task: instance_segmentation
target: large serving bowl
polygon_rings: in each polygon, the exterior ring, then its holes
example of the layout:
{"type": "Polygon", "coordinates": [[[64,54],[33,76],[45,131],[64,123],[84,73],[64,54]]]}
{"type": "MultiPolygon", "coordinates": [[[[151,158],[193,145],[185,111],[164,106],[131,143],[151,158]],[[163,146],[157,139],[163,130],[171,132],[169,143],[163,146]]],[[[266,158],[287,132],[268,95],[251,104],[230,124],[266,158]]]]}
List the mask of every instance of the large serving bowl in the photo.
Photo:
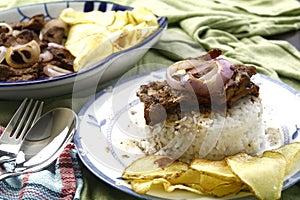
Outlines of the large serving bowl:
{"type": "MultiPolygon", "coordinates": [[[[76,92],[83,95],[90,90],[95,90],[97,85],[120,75],[125,72],[143,56],[160,38],[167,25],[167,18],[163,17],[157,17],[159,23],[159,27],[156,31],[141,42],[130,48],[113,54],[98,62],[78,72],[52,78],[28,81],[6,82],[0,82],[0,99],[21,99],[25,97],[38,98],[44,98],[64,95],[76,92]]],[[[88,12],[94,10],[106,11],[129,10],[133,8],[108,2],[98,1],[90,1],[86,2],[80,1],[65,1],[61,2],[53,2],[24,6],[11,9],[0,12],[0,20],[7,23],[25,21],[37,14],[44,14],[47,19],[59,17],[58,16],[64,8],[72,8],[79,11],[88,12]]]]}

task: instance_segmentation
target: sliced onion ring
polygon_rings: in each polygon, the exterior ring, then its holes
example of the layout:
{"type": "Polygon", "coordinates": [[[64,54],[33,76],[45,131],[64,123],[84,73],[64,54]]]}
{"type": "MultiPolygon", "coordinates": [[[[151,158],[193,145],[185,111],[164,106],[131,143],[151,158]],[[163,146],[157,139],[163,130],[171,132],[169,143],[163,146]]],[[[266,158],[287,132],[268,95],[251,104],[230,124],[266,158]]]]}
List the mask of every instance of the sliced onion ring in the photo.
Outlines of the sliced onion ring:
{"type": "Polygon", "coordinates": [[[47,76],[52,77],[61,76],[66,74],[73,73],[70,71],[65,69],[49,64],[47,64],[43,69],[43,71],[47,76]]]}
{"type": "MultiPolygon", "coordinates": [[[[179,76],[181,71],[185,71],[186,72],[188,70],[193,69],[202,64],[205,61],[199,60],[182,60],[184,61],[180,61],[173,64],[169,67],[167,69],[166,75],[166,79],[169,85],[173,88],[179,90],[185,90],[186,88],[184,87],[185,83],[185,81],[181,80],[180,76],[178,80],[176,77],[176,73],[179,76]]],[[[184,75],[186,74],[182,74],[182,78],[184,75]]]]}
{"type": "Polygon", "coordinates": [[[1,21],[0,26],[1,28],[2,26],[7,28],[8,29],[8,33],[7,31],[6,35],[11,35],[13,31],[13,29],[9,24],[2,22],[1,21]]]}
{"type": "Polygon", "coordinates": [[[44,52],[40,54],[39,59],[41,62],[48,62],[53,59],[54,56],[52,55],[50,51],[47,50],[45,51],[44,52]]]}
{"type": "Polygon", "coordinates": [[[215,59],[220,66],[221,64],[221,76],[224,82],[226,82],[231,78],[233,74],[232,63],[227,60],[220,58],[216,59],[215,59]]]}
{"type": "Polygon", "coordinates": [[[48,45],[47,49],[56,48],[65,49],[65,47],[64,46],[53,42],[49,42],[48,45]]]}
{"type": "Polygon", "coordinates": [[[33,40],[25,44],[12,46],[6,50],[5,59],[8,65],[14,68],[24,68],[29,67],[38,62],[40,54],[40,47],[37,41],[33,40]]]}
{"type": "Polygon", "coordinates": [[[7,49],[5,46],[0,46],[0,63],[2,63],[2,62],[5,58],[6,53],[7,49]]]}
{"type": "Polygon", "coordinates": [[[169,85],[173,88],[179,90],[188,90],[195,93],[200,96],[207,95],[211,92],[217,92],[219,88],[225,84],[233,75],[232,64],[228,61],[224,59],[220,58],[216,58],[208,61],[198,60],[185,60],[177,62],[172,65],[167,69],[166,78],[169,85]],[[224,82],[220,85],[220,80],[224,82]]]}

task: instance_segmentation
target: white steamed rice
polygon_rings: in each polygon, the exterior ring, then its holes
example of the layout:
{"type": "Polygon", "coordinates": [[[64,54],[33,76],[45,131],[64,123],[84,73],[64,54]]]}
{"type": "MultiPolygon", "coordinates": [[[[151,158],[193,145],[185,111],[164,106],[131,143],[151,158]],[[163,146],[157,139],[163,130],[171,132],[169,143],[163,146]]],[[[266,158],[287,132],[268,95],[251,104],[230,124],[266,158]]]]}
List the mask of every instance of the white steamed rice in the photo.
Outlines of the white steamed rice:
{"type": "Polygon", "coordinates": [[[178,121],[171,123],[160,124],[150,128],[152,136],[145,140],[140,141],[139,147],[147,154],[153,154],[163,147],[168,146],[167,150],[161,154],[173,155],[182,161],[189,162],[194,159],[200,157],[199,151],[205,137],[209,131],[214,131],[214,125],[218,124],[222,125],[220,136],[213,148],[204,158],[214,160],[218,160],[222,159],[226,156],[235,154],[239,152],[245,152],[252,155],[260,152],[264,147],[266,139],[262,114],[263,109],[260,98],[246,97],[236,102],[235,107],[229,108],[224,121],[224,117],[220,115],[216,115],[211,118],[207,117],[207,115],[199,113],[194,113],[178,121]],[[191,141],[189,133],[195,133],[195,138],[191,141]],[[184,151],[182,147],[186,146],[186,143],[190,143],[184,151]],[[171,140],[174,143],[170,143],[171,140]]]}

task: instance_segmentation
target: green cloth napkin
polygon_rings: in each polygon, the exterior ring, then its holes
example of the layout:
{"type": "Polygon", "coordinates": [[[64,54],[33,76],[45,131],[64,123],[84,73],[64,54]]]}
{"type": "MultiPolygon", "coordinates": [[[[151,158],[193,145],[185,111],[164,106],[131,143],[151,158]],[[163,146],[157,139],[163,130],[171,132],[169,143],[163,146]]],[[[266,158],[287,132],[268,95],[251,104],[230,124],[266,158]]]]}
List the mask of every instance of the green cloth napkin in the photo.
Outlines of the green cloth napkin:
{"type": "MultiPolygon", "coordinates": [[[[132,6],[145,6],[154,11],[157,15],[166,16],[169,20],[169,27],[164,33],[159,43],[144,56],[126,75],[132,75],[142,73],[167,66],[174,62],[183,58],[197,56],[210,49],[215,48],[219,48],[223,50],[223,56],[235,63],[243,63],[256,66],[259,72],[283,81],[300,91],[300,52],[287,42],[281,41],[264,39],[270,36],[300,29],[300,3],[295,0],[253,0],[249,1],[241,0],[200,0],[202,1],[188,0],[173,1],[171,0],[151,0],[151,4],[146,0],[111,0],[111,2],[132,6]]],[[[108,185],[94,176],[82,165],[84,180],[84,185],[81,197],[84,199],[136,199],[108,185]]],[[[65,106],[73,108],[77,113],[83,105],[90,97],[79,97],[69,94],[59,97],[45,99],[46,103],[46,110],[59,106],[65,106]]],[[[1,114],[0,119],[0,123],[6,123],[11,116],[19,101],[7,101],[1,100],[0,105],[1,114]]],[[[34,3],[47,2],[42,0],[0,0],[0,9],[5,9],[26,4],[34,3]]],[[[282,199],[288,200],[300,199],[300,183],[299,183],[282,192],[282,199]]],[[[117,81],[119,79],[114,79],[98,86],[98,91],[107,86],[117,81]]]]}

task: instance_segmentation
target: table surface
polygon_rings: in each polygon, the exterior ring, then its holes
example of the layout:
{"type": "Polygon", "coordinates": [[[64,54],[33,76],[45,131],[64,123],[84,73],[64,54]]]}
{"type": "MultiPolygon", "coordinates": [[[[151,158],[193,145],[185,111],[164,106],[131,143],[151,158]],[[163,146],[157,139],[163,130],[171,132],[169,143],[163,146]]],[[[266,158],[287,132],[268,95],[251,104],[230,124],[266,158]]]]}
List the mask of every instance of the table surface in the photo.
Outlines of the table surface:
{"type": "Polygon", "coordinates": [[[296,31],[295,31],[283,34],[272,36],[268,37],[268,39],[283,40],[285,40],[289,42],[300,51],[300,30],[296,31]]]}

